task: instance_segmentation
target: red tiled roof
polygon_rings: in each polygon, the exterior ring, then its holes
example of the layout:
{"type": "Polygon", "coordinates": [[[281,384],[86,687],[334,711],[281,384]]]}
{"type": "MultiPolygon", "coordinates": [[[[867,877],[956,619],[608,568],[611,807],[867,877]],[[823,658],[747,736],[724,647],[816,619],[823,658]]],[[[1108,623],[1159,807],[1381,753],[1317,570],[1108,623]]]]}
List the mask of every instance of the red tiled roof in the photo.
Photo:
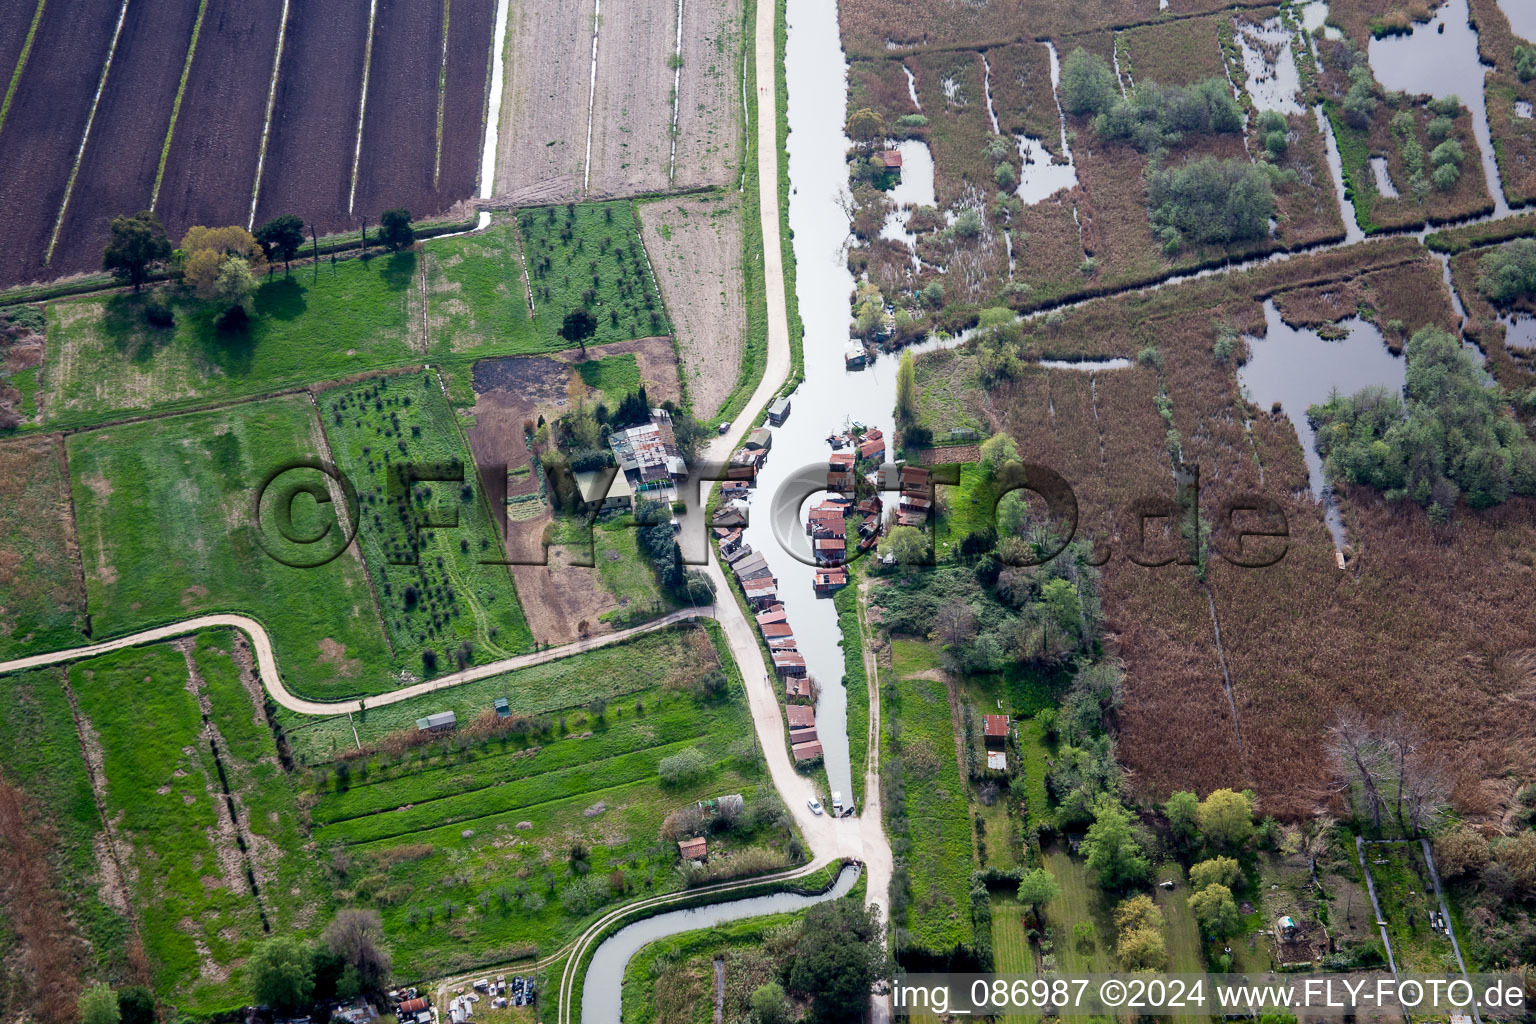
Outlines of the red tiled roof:
{"type": "Polygon", "coordinates": [[[818,742],[813,741],[792,745],[792,753],[797,761],[807,760],[814,757],[822,756],[822,745],[818,742]]]}
{"type": "Polygon", "coordinates": [[[693,860],[703,858],[707,853],[707,840],[702,837],[680,841],[678,844],[681,856],[686,860],[693,860]]]}
{"type": "Polygon", "coordinates": [[[884,166],[890,169],[902,168],[902,155],[899,150],[887,150],[881,151],[878,155],[884,166]]]}
{"type": "Polygon", "coordinates": [[[829,463],[832,467],[840,469],[851,469],[854,465],[857,457],[852,453],[837,453],[830,456],[829,463]]]}
{"type": "Polygon", "coordinates": [[[989,714],[984,716],[984,735],[990,737],[1004,737],[1008,734],[1010,721],[1008,716],[1004,715],[989,714]]]}

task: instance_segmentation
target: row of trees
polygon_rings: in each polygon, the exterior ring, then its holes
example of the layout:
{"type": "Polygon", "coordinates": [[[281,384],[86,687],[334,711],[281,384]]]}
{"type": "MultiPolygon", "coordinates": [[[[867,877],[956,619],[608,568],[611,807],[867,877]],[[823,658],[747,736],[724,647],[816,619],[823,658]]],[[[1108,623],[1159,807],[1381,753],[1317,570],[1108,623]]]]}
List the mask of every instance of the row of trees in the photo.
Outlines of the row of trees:
{"type": "MultiPolygon", "coordinates": [[[[248,312],[256,275],[270,263],[282,260],[286,268],[305,242],[304,223],[297,215],[279,215],[261,226],[254,234],[239,226],[190,228],[178,248],[174,250],[163,226],[154,212],[146,210],[112,219],[110,239],[103,250],[103,268],[138,291],[157,269],[174,262],[201,299],[248,312]]],[[[411,212],[396,208],[382,214],[379,241],[395,252],[414,243],[411,212]]]]}

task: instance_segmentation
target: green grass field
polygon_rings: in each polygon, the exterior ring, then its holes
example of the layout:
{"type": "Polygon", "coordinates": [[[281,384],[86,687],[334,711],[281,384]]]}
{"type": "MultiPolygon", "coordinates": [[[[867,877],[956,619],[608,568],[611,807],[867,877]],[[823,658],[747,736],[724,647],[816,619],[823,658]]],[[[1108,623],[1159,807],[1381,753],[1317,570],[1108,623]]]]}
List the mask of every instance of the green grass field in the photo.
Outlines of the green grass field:
{"type": "MultiPolygon", "coordinates": [[[[288,687],[322,701],[393,688],[387,648],[361,564],[348,552],[319,568],[294,568],[277,562],[260,546],[250,507],[257,487],[271,470],[320,452],[318,420],[306,397],[291,396],[201,413],[151,420],[73,435],[68,440],[74,502],[94,638],[106,638],[212,611],[238,611],[259,619],[271,633],[288,687]]],[[[303,497],[293,504],[300,517],[328,510],[303,497]]],[[[335,523],[326,518],[303,524],[296,519],[298,530],[335,523]]],[[[277,538],[271,527],[264,527],[262,537],[277,538]]]]}
{"type": "Polygon", "coordinates": [[[516,225],[509,219],[476,234],[434,240],[423,245],[432,352],[440,358],[467,353],[525,354],[549,350],[534,331],[529,308],[516,225]]]}
{"type": "MultiPolygon", "coordinates": [[[[864,661],[863,642],[858,616],[858,587],[857,582],[836,592],[834,603],[838,616],[845,664],[843,682],[846,690],[847,708],[847,734],[851,766],[853,799],[861,805],[868,760],[869,705],[868,679],[864,661]]],[[[854,579],[858,579],[858,570],[854,569],[854,579]]]]}
{"type": "Polygon", "coordinates": [[[169,297],[177,318],[174,328],[154,328],[146,322],[141,305],[148,294],[115,293],[51,302],[48,307],[48,355],[44,373],[47,396],[46,419],[49,426],[73,426],[100,422],[144,410],[181,408],[303,385],[380,368],[404,366],[422,360],[417,255],[409,252],[367,260],[348,260],[266,277],[256,293],[254,314],[243,328],[233,331],[220,327],[214,310],[177,286],[155,290],[169,297]]]}
{"type": "Polygon", "coordinates": [[[535,310],[534,327],[545,351],[574,347],[556,335],[567,312],[585,307],[597,321],[596,332],[589,345],[667,334],[670,329],[664,306],[657,292],[639,235],[632,203],[618,202],[549,207],[519,212],[518,217],[535,310]]]}
{"type": "Polygon", "coordinates": [[[73,531],[60,441],[53,437],[30,437],[0,442],[0,610],[0,660],[83,642],[85,601],[72,548],[73,531]]]}
{"type": "Polygon", "coordinates": [[[1108,972],[1116,969],[1113,948],[1115,933],[1111,916],[1112,906],[1089,875],[1082,860],[1060,849],[1052,848],[1044,852],[1044,865],[1055,877],[1061,889],[1060,897],[1045,907],[1046,920],[1056,940],[1055,953],[1057,968],[1068,973],[1108,972]],[[1074,942],[1074,927],[1083,921],[1094,926],[1094,941],[1091,947],[1074,942]]]}
{"type": "Polygon", "coordinates": [[[973,868],[972,830],[965,783],[956,760],[953,726],[944,684],[936,679],[913,677],[937,667],[937,652],[923,641],[893,640],[893,665],[897,681],[887,686],[882,699],[882,720],[889,723],[883,731],[882,765],[898,755],[902,762],[911,850],[906,859],[912,897],[905,924],[914,944],[932,950],[947,950],[971,939],[972,929],[968,898],[970,874],[973,868]],[[890,743],[891,728],[897,731],[899,746],[890,743]]]}
{"type": "Polygon", "coordinates": [[[530,650],[532,641],[508,566],[494,564],[501,556],[498,535],[471,456],[435,374],[427,373],[381,378],[322,393],[318,400],[337,466],[355,483],[362,506],[359,539],[396,658],[409,671],[424,677],[530,650]],[[393,475],[401,465],[410,465],[421,480],[406,490],[393,475]]]}
{"type": "Polygon", "coordinates": [[[1430,927],[1429,912],[1438,908],[1429,874],[1419,847],[1416,843],[1367,843],[1365,847],[1366,862],[1373,878],[1399,970],[1406,972],[1427,973],[1455,970],[1454,956],[1448,937],[1430,927]]]}
{"type": "Polygon", "coordinates": [[[631,526],[632,518],[628,514],[596,524],[592,532],[593,556],[602,585],[619,601],[620,608],[604,614],[603,619],[619,627],[640,623],[675,609],[678,603],[659,586],[655,570],[649,559],[640,552],[638,544],[639,531],[631,526]]]}
{"type": "Polygon", "coordinates": [[[575,367],[584,384],[602,393],[600,399],[611,408],[615,408],[626,396],[637,391],[642,384],[637,360],[632,352],[580,362],[575,367]]]}
{"type": "Polygon", "coordinates": [[[1018,974],[1031,975],[1035,973],[1034,956],[1028,942],[1024,920],[1025,908],[1013,895],[994,894],[991,900],[992,930],[996,972],[1000,974],[1018,974]]]}
{"type": "Polygon", "coordinates": [[[676,844],[661,837],[662,820],[672,811],[708,797],[741,792],[749,808],[768,809],[767,820],[710,837],[712,865],[727,865],[749,847],[764,848],[778,866],[786,865],[791,834],[773,811],[780,806],[749,738],[751,726],[740,682],[733,673],[728,693],[713,699],[696,697],[688,688],[658,685],[609,700],[601,715],[581,705],[609,691],[601,675],[562,673],[564,703],[571,705],[549,737],[460,736],[394,759],[381,757],[348,772],[316,774],[316,842],[347,866],[339,884],[346,900],[380,910],[393,944],[397,976],[408,978],[512,958],[529,951],[551,952],[603,908],[619,900],[681,889],[676,844]],[[668,786],[657,777],[658,762],[685,749],[699,750],[706,767],[693,781],[668,786]]]}
{"type": "Polygon", "coordinates": [[[553,715],[565,709],[575,709],[598,697],[612,701],[656,688],[685,685],[717,667],[717,655],[728,668],[733,663],[719,648],[713,623],[701,629],[669,628],[599,649],[384,706],[368,708],[354,715],[319,719],[278,709],[275,716],[286,732],[295,757],[300,763],[319,764],[354,746],[354,728],[361,743],[372,746],[400,730],[414,730],[416,719],[437,711],[453,710],[463,724],[491,709],[496,698],[507,697],[511,710],[520,715],[553,715]]]}
{"type": "Polygon", "coordinates": [[[248,988],[238,966],[269,928],[278,932],[312,926],[324,895],[311,879],[312,861],[303,855],[292,790],[278,768],[271,735],[259,735],[251,702],[239,683],[226,634],[198,637],[195,663],[203,684],[190,683],[185,655],[168,644],[124,651],[72,665],[68,681],[100,746],[105,783],[104,810],[121,842],[131,846],[130,889],[160,997],[194,1015],[233,1008],[248,1000],[248,988]],[[223,763],[240,822],[229,819],[217,764],[223,763]],[[253,870],[261,896],[254,894],[245,872],[253,870]],[[238,738],[220,743],[225,726],[238,738]]]}

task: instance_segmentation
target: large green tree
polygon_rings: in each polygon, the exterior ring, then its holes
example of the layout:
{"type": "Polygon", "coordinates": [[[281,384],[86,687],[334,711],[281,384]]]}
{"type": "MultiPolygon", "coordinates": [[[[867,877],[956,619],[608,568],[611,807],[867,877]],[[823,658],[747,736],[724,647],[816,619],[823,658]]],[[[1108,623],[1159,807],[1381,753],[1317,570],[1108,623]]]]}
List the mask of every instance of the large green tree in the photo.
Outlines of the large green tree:
{"type": "Polygon", "coordinates": [[[1062,103],[1068,113],[1075,115],[1095,114],[1107,109],[1119,95],[1114,72],[1103,58],[1078,47],[1068,55],[1062,65],[1061,84],[1062,103]]]}
{"type": "Polygon", "coordinates": [[[1036,868],[1024,876],[1020,881],[1017,892],[1018,901],[1029,906],[1033,914],[1038,917],[1043,907],[1060,896],[1060,887],[1053,875],[1042,868],[1036,868]]]}
{"type": "Polygon", "coordinates": [[[1207,842],[1220,847],[1235,848],[1245,844],[1252,834],[1252,805],[1245,794],[1228,789],[1220,789],[1212,792],[1199,804],[1198,819],[1202,835],[1207,842]]]}
{"type": "Polygon", "coordinates": [[[172,254],[172,247],[159,220],[153,212],[146,210],[132,215],[115,217],[110,224],[111,237],[103,252],[103,268],[122,280],[128,281],[137,292],[146,280],[153,265],[169,259],[172,254]]]}
{"type": "Polygon", "coordinates": [[[1106,797],[1101,799],[1095,809],[1095,819],[1082,844],[1088,868],[1096,875],[1101,886],[1115,892],[1143,882],[1150,876],[1151,865],[1133,827],[1130,814],[1113,799],[1106,797]]]}
{"type": "Polygon", "coordinates": [[[273,218],[264,224],[256,231],[255,236],[262,247],[269,262],[281,259],[287,268],[292,258],[296,256],[305,239],[303,220],[294,214],[284,214],[273,218]]]}
{"type": "Polygon", "coordinates": [[[818,904],[807,911],[788,977],[790,990],[810,996],[817,1019],[829,1021],[863,1020],[872,984],[889,970],[890,965],[881,945],[882,931],[877,914],[855,900],[841,899],[818,904]]]}
{"type": "Polygon", "coordinates": [[[380,222],[381,240],[391,251],[398,251],[412,245],[415,239],[411,211],[401,208],[383,211],[380,222]]]}
{"type": "Polygon", "coordinates": [[[257,947],[246,966],[256,1002],[269,1006],[280,1012],[291,1012],[305,1007],[312,997],[314,988],[314,971],[312,954],[306,944],[294,935],[279,935],[267,940],[257,947]]]}

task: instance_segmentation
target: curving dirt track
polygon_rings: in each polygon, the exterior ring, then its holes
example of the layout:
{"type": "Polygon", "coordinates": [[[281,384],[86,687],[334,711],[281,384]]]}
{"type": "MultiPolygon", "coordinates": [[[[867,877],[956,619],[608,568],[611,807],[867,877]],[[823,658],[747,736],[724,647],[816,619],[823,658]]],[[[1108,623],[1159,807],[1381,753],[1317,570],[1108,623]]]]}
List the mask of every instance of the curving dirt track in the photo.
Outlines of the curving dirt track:
{"type": "Polygon", "coordinates": [[[245,3],[234,0],[209,0],[156,207],[173,241],[194,225],[247,224],[267,97],[281,18],[282,2],[245,3]]]}

